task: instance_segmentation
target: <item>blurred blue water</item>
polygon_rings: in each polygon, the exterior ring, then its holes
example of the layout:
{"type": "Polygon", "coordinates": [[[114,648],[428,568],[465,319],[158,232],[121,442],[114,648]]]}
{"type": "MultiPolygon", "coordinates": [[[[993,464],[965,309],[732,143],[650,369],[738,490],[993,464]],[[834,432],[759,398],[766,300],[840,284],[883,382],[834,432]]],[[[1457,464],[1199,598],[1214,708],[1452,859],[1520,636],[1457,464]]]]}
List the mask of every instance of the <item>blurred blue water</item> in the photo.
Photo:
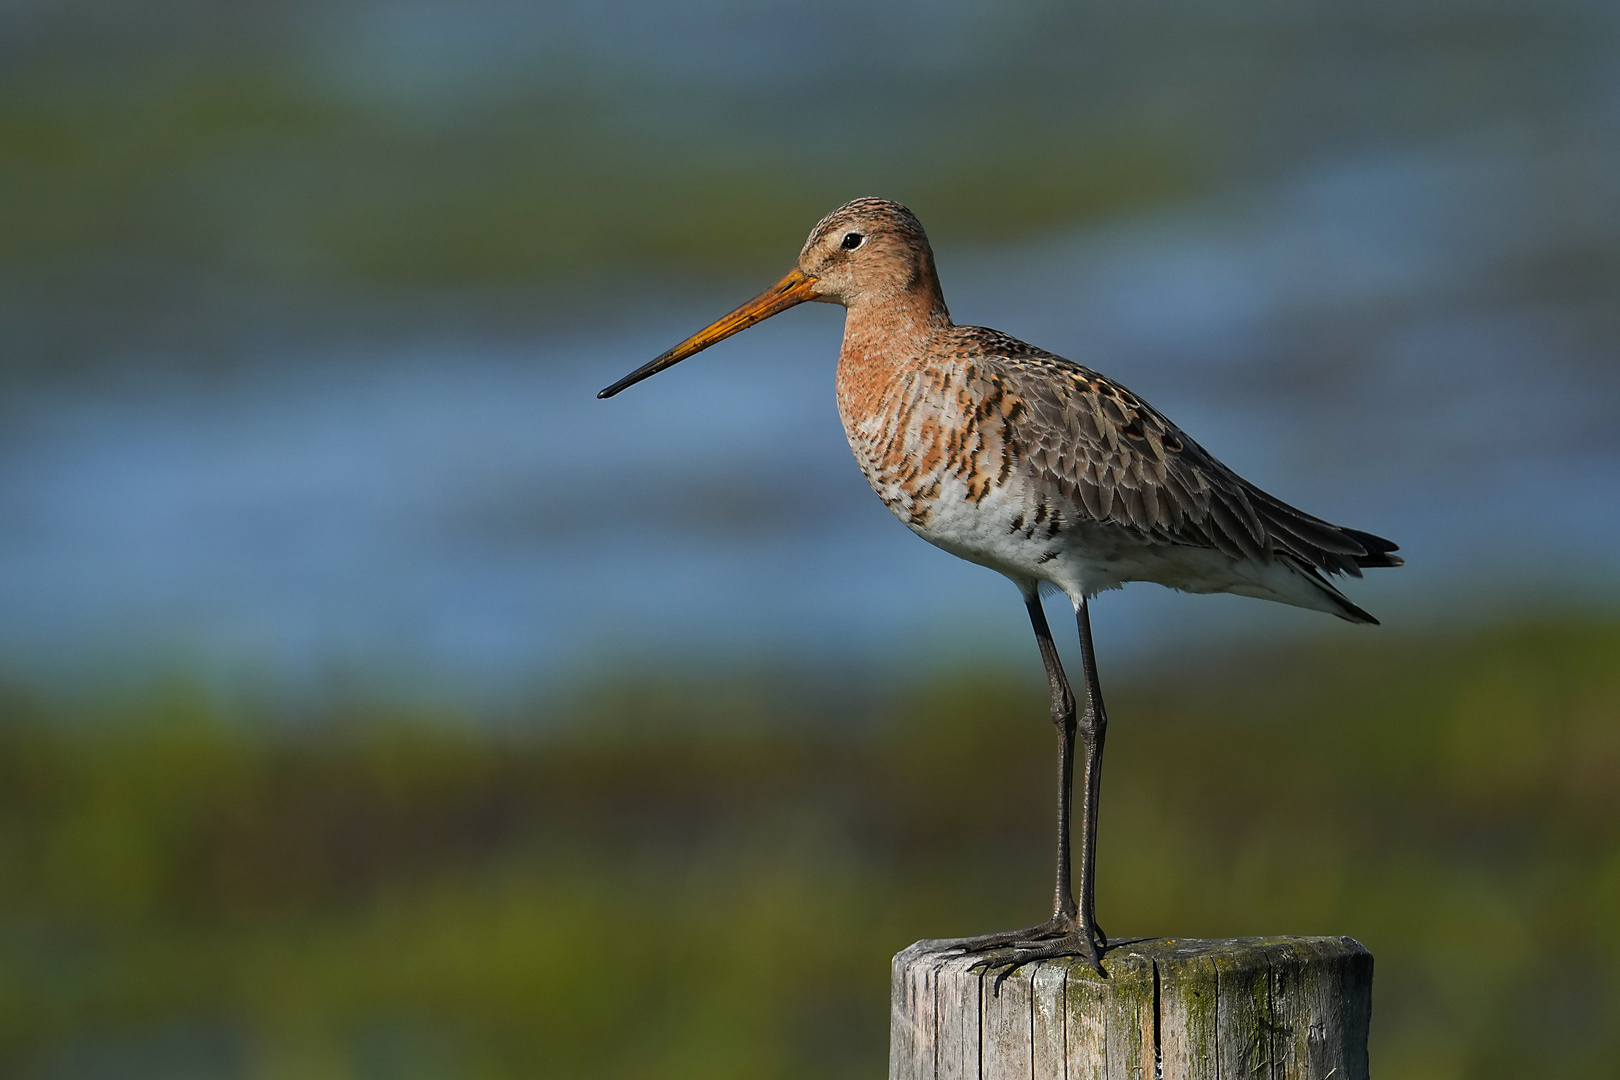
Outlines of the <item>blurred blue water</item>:
{"type": "MultiPolygon", "coordinates": [[[[844,445],[830,391],[842,312],[814,304],[767,323],[607,403],[593,393],[743,297],[719,295],[681,311],[664,302],[601,332],[519,341],[467,338],[262,355],[253,367],[213,378],[38,385],[11,401],[0,453],[0,656],[13,675],[38,683],[179,668],[275,686],[361,682],[475,689],[497,697],[623,657],[674,665],[727,654],[860,665],[900,658],[1025,657],[1027,630],[1011,587],[912,538],[869,493],[844,445]]],[[[941,249],[941,271],[956,320],[990,324],[1108,372],[1148,398],[1235,469],[1303,509],[1396,539],[1412,565],[1349,586],[1357,601],[1397,623],[1446,611],[1620,594],[1620,378],[1614,268],[1620,247],[1620,152],[1508,129],[1419,153],[1336,160],[1259,193],[1193,205],[1008,249],[941,249]]],[[[1110,656],[1204,635],[1317,628],[1329,620],[1237,598],[1188,598],[1140,585],[1098,602],[1099,637],[1110,656]]]]}

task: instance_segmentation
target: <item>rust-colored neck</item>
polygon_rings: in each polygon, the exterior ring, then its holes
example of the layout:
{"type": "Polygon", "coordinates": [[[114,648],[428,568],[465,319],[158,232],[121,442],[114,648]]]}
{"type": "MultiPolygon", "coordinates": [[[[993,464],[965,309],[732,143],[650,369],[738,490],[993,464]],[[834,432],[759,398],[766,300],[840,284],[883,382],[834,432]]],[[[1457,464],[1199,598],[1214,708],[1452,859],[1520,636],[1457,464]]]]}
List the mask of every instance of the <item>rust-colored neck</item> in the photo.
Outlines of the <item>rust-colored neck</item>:
{"type": "Polygon", "coordinates": [[[848,299],[843,353],[872,356],[886,354],[894,358],[920,359],[929,340],[952,325],[930,254],[920,261],[915,274],[905,287],[880,289],[860,293],[848,299]]]}
{"type": "Polygon", "coordinates": [[[932,360],[948,352],[941,343],[952,325],[936,279],[931,275],[915,282],[918,287],[881,296],[865,295],[848,304],[844,337],[836,377],[837,398],[841,420],[858,461],[869,472],[894,449],[888,418],[906,409],[905,402],[913,398],[927,380],[923,374],[932,360]]]}

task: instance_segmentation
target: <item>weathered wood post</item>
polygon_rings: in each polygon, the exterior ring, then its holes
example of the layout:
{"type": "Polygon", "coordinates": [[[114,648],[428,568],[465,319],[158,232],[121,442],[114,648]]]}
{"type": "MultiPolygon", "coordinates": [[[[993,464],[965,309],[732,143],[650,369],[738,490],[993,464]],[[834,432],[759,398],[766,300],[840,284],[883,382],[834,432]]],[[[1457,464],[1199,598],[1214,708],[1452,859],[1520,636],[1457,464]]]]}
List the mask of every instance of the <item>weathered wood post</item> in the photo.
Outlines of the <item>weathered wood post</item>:
{"type": "Polygon", "coordinates": [[[1107,979],[1075,959],[1038,961],[1010,971],[989,956],[963,956],[949,951],[950,941],[921,941],[897,954],[893,962],[890,1080],[1367,1080],[1367,1039],[1371,1008],[1372,955],[1349,937],[1277,937],[1223,939],[1146,939],[1115,943],[1103,956],[1107,979]]]}

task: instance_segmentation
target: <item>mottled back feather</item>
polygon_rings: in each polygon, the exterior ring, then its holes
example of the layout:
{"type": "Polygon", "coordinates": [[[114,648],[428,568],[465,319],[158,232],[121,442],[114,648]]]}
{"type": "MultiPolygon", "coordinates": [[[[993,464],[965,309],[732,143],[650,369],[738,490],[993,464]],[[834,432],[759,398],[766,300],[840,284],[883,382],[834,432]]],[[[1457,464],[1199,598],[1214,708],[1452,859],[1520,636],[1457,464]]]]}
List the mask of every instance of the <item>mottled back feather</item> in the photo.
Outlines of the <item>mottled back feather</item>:
{"type": "Polygon", "coordinates": [[[1359,576],[1362,567],[1402,565],[1393,543],[1370,534],[1336,526],[1292,507],[1242,479],[1141,398],[1096,371],[985,327],[954,327],[959,352],[975,352],[971,392],[978,402],[976,422],[1000,426],[1000,443],[1094,521],[1132,530],[1149,541],[1214,548],[1232,557],[1268,561],[1280,557],[1327,573],[1359,576]]]}

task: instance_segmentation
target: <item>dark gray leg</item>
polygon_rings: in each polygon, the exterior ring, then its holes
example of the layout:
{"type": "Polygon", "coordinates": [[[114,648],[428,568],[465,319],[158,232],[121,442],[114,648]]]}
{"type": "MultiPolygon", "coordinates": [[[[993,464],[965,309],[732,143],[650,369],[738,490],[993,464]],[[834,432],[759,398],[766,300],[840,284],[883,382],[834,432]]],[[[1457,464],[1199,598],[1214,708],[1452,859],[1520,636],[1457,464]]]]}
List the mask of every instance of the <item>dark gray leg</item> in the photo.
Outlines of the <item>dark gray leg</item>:
{"type": "Polygon", "coordinates": [[[1053,919],[1073,918],[1078,910],[1071,888],[1071,829],[1074,752],[1077,723],[1074,698],[1057,652],[1038,594],[1028,594],[1026,604],[1045,667],[1051,693],[1051,718],[1058,735],[1060,747],[1057,816],[1056,878],[1053,919]]]}
{"type": "Polygon", "coordinates": [[[1011,954],[1003,959],[1016,965],[1042,958],[1073,955],[1085,958],[1101,973],[1100,952],[1107,942],[1095,924],[1093,891],[1097,797],[1099,792],[1101,752],[1106,719],[1097,683],[1088,616],[1084,603],[1077,609],[1088,692],[1087,710],[1077,718],[1074,699],[1036,591],[1025,590],[1026,604],[1048,677],[1051,694],[1051,717],[1060,741],[1057,860],[1053,916],[1047,923],[1021,930],[956,941],[954,946],[966,952],[1006,949],[1011,954]],[[1071,817],[1075,740],[1078,731],[1084,751],[1081,833],[1081,897],[1077,905],[1071,887],[1071,817]]]}
{"type": "Polygon", "coordinates": [[[1100,689],[1093,647],[1088,605],[1083,599],[1077,609],[1077,621],[1082,652],[1082,662],[1087,694],[1087,705],[1079,720],[1078,730],[1084,754],[1082,770],[1083,797],[1081,809],[1081,846],[1079,923],[1093,932],[1101,945],[1106,946],[1106,940],[1095,922],[1095,856],[1102,756],[1107,725],[1107,716],[1100,689]]]}

